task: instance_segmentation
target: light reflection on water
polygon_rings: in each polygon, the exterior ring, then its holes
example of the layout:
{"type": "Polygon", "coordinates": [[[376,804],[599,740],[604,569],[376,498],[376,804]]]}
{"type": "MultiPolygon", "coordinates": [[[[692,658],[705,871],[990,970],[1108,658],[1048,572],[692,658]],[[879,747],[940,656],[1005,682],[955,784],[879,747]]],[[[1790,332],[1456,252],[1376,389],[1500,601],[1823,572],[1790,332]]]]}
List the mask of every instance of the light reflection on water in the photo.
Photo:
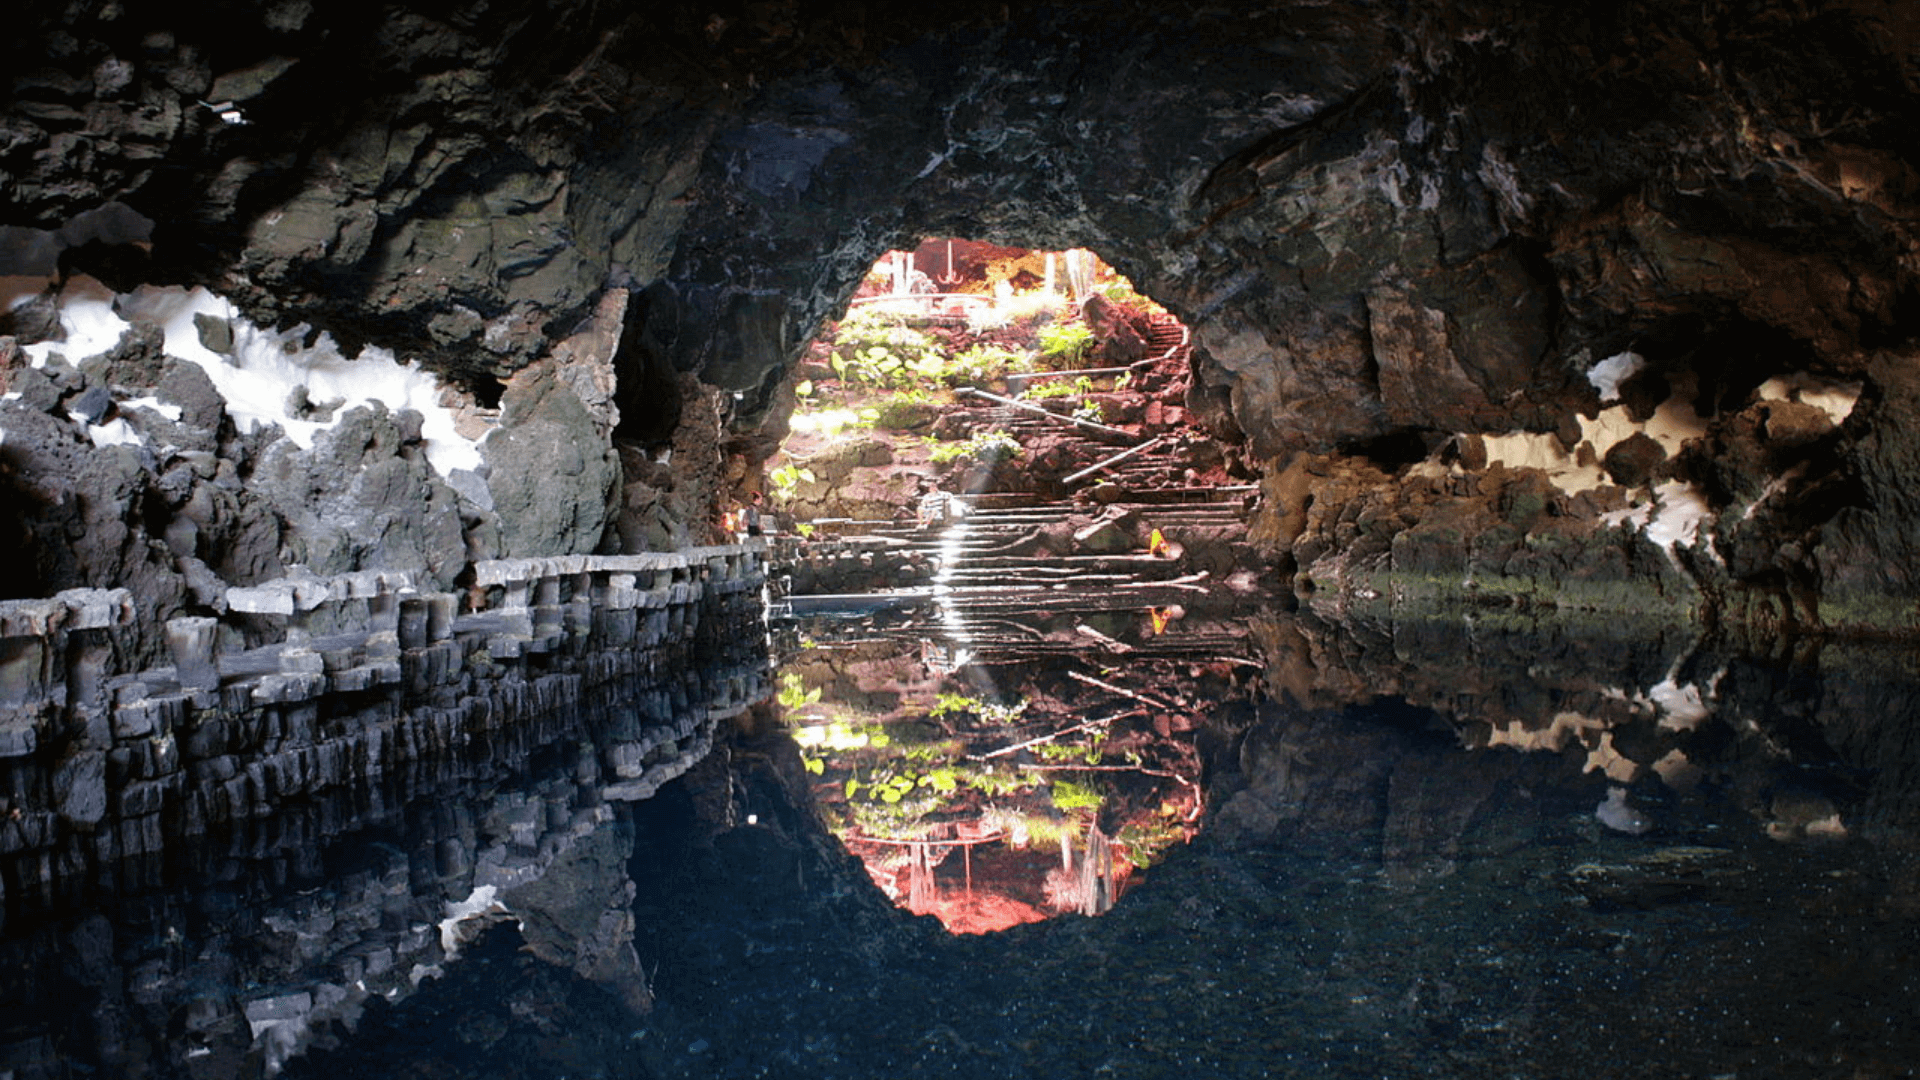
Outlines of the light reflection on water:
{"type": "MultiPolygon", "coordinates": [[[[1186,597],[1180,618],[1155,629],[1151,604],[988,612],[895,611],[864,620],[815,620],[780,636],[784,700],[716,738],[716,753],[648,802],[612,808],[553,883],[448,964],[287,1064],[289,1075],[549,1075],[663,1076],[1410,1075],[1904,1076],[1920,1058],[1920,876],[1910,855],[1920,812],[1920,691],[1904,650],[1830,643],[1765,657],[1681,628],[1574,627],[1486,617],[1338,622],[1186,597]],[[1069,915],[994,933],[955,936],[894,906],[885,886],[911,909],[977,920],[1094,910],[1102,886],[1118,900],[1096,920],[1069,915]],[[650,1002],[622,998],[607,962],[629,940],[650,1002]],[[1113,862],[1104,884],[1086,843],[1096,827],[1113,862]],[[950,648],[957,623],[972,655],[950,648]]],[[[4,1061],[19,1076],[75,1075],[104,1024],[162,1075],[250,1075],[250,1032],[212,1024],[239,999],[292,998],[343,978],[296,962],[315,934],[407,937],[417,917],[404,900],[449,870],[448,836],[512,838],[537,803],[543,833],[587,805],[581,734],[559,731],[542,767],[438,783],[431,798],[339,838],[285,885],[199,882],[129,897],[93,892],[84,909],[8,922],[4,1061]]],[[[256,868],[288,859],[263,841],[256,868]]]]}

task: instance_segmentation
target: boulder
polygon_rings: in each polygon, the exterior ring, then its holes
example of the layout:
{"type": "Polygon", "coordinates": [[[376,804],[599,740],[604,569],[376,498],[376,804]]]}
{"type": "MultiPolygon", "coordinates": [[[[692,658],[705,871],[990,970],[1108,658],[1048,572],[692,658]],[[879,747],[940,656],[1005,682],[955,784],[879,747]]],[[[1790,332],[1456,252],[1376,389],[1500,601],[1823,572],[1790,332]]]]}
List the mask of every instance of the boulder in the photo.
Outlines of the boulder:
{"type": "Polygon", "coordinates": [[[619,459],[596,420],[550,362],[541,362],[514,375],[503,396],[501,423],[480,446],[500,532],[501,557],[511,558],[596,551],[610,521],[620,479],[619,459]]]}

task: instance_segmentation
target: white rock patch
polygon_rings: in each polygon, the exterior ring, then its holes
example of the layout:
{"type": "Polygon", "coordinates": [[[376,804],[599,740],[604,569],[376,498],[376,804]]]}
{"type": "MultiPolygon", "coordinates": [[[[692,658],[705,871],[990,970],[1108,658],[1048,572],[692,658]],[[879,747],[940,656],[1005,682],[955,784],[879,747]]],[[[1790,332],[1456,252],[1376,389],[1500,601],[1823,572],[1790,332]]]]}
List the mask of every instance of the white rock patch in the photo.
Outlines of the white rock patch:
{"type": "MultiPolygon", "coordinates": [[[[481,465],[477,443],[458,434],[452,412],[440,403],[440,381],[414,363],[400,364],[389,350],[369,346],[354,359],[345,358],[329,334],[321,333],[310,349],[302,343],[310,329],[303,324],[284,331],[261,330],[239,315],[231,303],[200,288],[146,287],[118,297],[94,279],[76,276],[62,292],[60,317],[65,340],[25,346],[33,364],[40,367],[56,351],[72,362],[110,350],[133,321],[151,323],[162,327],[167,355],[201,366],[225,401],[227,410],[243,433],[278,424],[287,438],[303,449],[311,447],[315,435],[355,407],[379,401],[393,412],[411,408],[423,416],[422,436],[428,461],[442,476],[481,465]],[[193,316],[205,314],[230,324],[234,343],[230,357],[214,353],[203,344],[193,316]],[[319,422],[290,415],[289,403],[298,389],[315,405],[335,405],[331,419],[319,422]]],[[[114,428],[115,421],[89,432],[97,446],[132,440],[114,428]]]]}
{"type": "Polygon", "coordinates": [[[1613,402],[1619,399],[1621,385],[1644,367],[1644,358],[1631,350],[1603,359],[1587,372],[1587,377],[1598,393],[1602,402],[1613,402]]]}
{"type": "Polygon", "coordinates": [[[1768,380],[1758,388],[1758,394],[1762,401],[1795,401],[1820,409],[1836,425],[1844,421],[1853,411],[1864,385],[1857,381],[1827,380],[1801,373],[1788,376],[1778,376],[1768,380]]]}

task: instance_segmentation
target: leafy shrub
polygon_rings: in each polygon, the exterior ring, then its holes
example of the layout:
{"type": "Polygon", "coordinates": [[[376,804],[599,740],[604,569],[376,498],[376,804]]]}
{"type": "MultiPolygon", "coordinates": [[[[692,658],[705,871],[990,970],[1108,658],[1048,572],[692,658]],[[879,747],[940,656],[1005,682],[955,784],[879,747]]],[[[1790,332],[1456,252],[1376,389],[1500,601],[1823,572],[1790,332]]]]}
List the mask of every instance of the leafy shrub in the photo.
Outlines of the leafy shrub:
{"type": "Polygon", "coordinates": [[[1102,795],[1091,786],[1063,780],[1056,780],[1051,787],[1051,800],[1056,808],[1063,811],[1069,811],[1077,809],[1098,809],[1103,801],[1102,795]]]}
{"type": "Polygon", "coordinates": [[[883,387],[911,385],[915,380],[936,378],[945,371],[946,359],[937,341],[919,330],[897,323],[883,313],[861,310],[842,321],[835,330],[829,364],[842,380],[883,387]]]}
{"type": "Polygon", "coordinates": [[[783,502],[790,501],[795,494],[799,484],[803,482],[810,483],[817,479],[811,470],[796,465],[788,464],[772,470],[769,475],[773,496],[776,501],[783,502]]]}
{"type": "Polygon", "coordinates": [[[936,697],[936,703],[929,713],[930,718],[939,719],[951,716],[973,716],[984,722],[1003,725],[1012,723],[1024,713],[1028,703],[1023,700],[1013,705],[993,703],[964,695],[942,692],[936,697]]]}
{"type": "Polygon", "coordinates": [[[1032,360],[1027,354],[989,343],[977,343],[949,360],[944,381],[951,385],[978,385],[1005,374],[1029,371],[1032,367],[1032,360]]]}
{"type": "Polygon", "coordinates": [[[937,404],[932,394],[924,390],[912,388],[895,392],[872,408],[874,427],[891,431],[906,431],[926,426],[937,417],[937,404]]]}
{"type": "Polygon", "coordinates": [[[986,464],[1020,457],[1025,453],[1019,442],[1007,433],[998,430],[976,433],[967,440],[935,446],[929,453],[929,460],[935,464],[946,464],[967,458],[979,463],[986,464]]]}
{"type": "Polygon", "coordinates": [[[1073,382],[1062,380],[1054,380],[1028,386],[1020,396],[1025,399],[1038,400],[1074,396],[1081,392],[1073,382]]]}
{"type": "Polygon", "coordinates": [[[1083,323],[1057,323],[1043,327],[1038,332],[1038,339],[1043,356],[1064,366],[1071,366],[1080,362],[1091,347],[1094,336],[1092,330],[1083,323]]]}

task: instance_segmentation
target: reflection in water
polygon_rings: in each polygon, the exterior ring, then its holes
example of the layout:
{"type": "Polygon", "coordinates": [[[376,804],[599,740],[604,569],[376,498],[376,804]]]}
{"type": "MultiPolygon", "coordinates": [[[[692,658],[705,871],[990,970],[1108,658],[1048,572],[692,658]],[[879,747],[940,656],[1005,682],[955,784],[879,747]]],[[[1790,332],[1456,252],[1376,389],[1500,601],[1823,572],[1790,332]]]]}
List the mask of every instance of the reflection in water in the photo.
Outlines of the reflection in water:
{"type": "Polygon", "coordinates": [[[988,932],[1066,912],[1097,916],[1110,908],[1136,873],[1196,833],[1203,806],[1193,731],[1253,661],[1232,654],[1233,626],[1197,616],[1177,627],[1165,607],[994,612],[989,635],[978,625],[961,629],[951,604],[848,625],[823,618],[794,624],[779,697],[794,729],[822,816],[888,896],[911,912],[934,915],[953,932],[988,932]]]}
{"type": "Polygon", "coordinates": [[[449,745],[279,808],[273,817],[172,841],[160,855],[104,863],[94,879],[64,878],[58,896],[18,888],[17,863],[0,866],[9,880],[7,919],[0,949],[0,1076],[25,1078],[91,1075],[241,1077],[270,1074],[310,1045],[332,1046],[372,1011],[406,998],[460,964],[465,946],[490,926],[512,924],[525,951],[558,970],[598,986],[612,1013],[633,1018],[653,1003],[635,946],[629,861],[634,840],[628,807],[706,758],[718,727],[768,694],[763,660],[734,667],[617,682],[566,713],[541,714],[460,745],[449,745]]]}
{"type": "Polygon", "coordinates": [[[316,823],[296,848],[236,846],[160,887],[94,893],[59,911],[9,912],[0,1067],[22,1077],[78,1075],[113,1047],[102,1074],[255,1075],[267,1067],[266,1030],[364,981],[354,1025],[308,1022],[316,1047],[286,1062],[288,1076],[1523,1076],[1903,1077],[1920,1058],[1920,887],[1912,840],[1920,820],[1920,691],[1906,650],[1826,643],[1759,657],[1683,628],[1568,627],[1479,616],[1343,623],[1267,611],[1230,619],[1193,594],[1160,634],[1150,609],[967,613],[972,662],[954,667],[913,643],[939,610],[811,624],[782,642],[784,713],[748,708],[713,736],[713,752],[646,801],[611,806],[615,741],[564,724],[511,762],[450,770],[445,781],[316,823]],[[880,886],[964,905],[970,866],[977,906],[1019,903],[1041,913],[1111,907],[1101,918],[1056,917],[995,933],[955,935],[897,908],[880,886]],[[447,961],[437,922],[466,909],[496,924],[447,961]],[[537,864],[546,872],[476,896],[477,867],[537,864]],[[1128,829],[1152,825],[1165,843],[1131,859],[1128,829]]]}

